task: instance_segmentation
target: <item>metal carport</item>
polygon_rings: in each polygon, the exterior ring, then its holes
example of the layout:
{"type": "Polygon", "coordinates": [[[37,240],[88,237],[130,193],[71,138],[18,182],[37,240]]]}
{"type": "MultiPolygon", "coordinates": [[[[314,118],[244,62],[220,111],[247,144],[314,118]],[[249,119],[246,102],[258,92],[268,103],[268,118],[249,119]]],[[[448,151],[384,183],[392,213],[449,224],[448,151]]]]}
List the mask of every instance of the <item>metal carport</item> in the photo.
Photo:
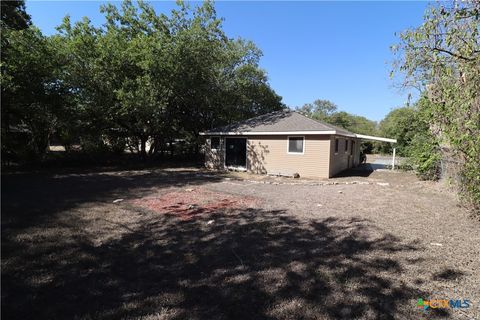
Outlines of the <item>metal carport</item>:
{"type": "MultiPolygon", "coordinates": [[[[360,134],[356,134],[356,137],[362,139],[376,141],[386,142],[393,143],[397,143],[397,140],[395,139],[380,137],[365,135],[360,134]]],[[[396,151],[395,147],[393,147],[392,158],[392,170],[394,170],[395,164],[395,155],[396,151]]]]}

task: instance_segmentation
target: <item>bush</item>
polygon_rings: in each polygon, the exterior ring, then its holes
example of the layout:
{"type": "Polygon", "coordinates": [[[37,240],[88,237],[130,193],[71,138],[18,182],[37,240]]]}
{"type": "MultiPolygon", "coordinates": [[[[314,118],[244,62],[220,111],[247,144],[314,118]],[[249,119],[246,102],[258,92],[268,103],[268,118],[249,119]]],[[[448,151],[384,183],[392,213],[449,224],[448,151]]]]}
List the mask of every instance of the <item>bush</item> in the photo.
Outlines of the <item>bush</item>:
{"type": "Polygon", "coordinates": [[[429,132],[425,131],[416,134],[411,141],[411,142],[407,149],[409,156],[409,162],[416,171],[417,175],[422,179],[427,180],[438,180],[440,177],[440,163],[441,155],[438,142],[434,136],[429,132]]]}

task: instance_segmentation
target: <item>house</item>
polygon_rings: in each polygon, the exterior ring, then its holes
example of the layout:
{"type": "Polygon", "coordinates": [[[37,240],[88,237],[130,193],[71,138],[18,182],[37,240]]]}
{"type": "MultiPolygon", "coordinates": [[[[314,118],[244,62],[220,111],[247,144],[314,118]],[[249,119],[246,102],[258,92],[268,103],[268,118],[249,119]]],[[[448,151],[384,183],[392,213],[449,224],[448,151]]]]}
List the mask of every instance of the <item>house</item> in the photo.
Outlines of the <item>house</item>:
{"type": "MultiPolygon", "coordinates": [[[[245,121],[201,133],[206,136],[205,157],[205,166],[212,169],[228,169],[243,170],[254,173],[267,174],[292,175],[296,173],[303,177],[329,178],[346,169],[357,166],[360,162],[360,138],[365,137],[326,123],[309,118],[297,112],[288,110],[283,110],[252,118],[245,121]]],[[[396,142],[392,139],[370,137],[374,140],[385,139],[381,141],[396,142]]]]}

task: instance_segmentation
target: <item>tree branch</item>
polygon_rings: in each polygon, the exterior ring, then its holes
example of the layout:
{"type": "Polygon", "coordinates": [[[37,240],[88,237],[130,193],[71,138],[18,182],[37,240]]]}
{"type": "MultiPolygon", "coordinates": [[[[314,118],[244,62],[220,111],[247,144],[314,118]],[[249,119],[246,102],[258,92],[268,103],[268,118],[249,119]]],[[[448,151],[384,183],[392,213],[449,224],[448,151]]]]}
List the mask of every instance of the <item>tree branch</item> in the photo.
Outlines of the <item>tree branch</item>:
{"type": "Polygon", "coordinates": [[[452,52],[448,50],[440,48],[435,47],[431,49],[438,52],[442,52],[454,57],[460,59],[467,61],[475,61],[475,58],[466,57],[452,52]]]}

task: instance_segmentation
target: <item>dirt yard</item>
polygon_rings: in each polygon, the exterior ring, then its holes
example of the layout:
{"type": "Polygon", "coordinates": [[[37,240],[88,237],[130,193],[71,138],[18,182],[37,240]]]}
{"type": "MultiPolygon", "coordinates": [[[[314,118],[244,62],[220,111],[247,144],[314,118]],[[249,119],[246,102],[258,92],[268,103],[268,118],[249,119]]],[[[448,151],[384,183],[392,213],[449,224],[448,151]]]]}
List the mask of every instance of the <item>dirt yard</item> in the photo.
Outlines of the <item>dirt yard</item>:
{"type": "Polygon", "coordinates": [[[319,180],[276,178],[243,174],[216,174],[196,169],[153,169],[134,171],[111,171],[84,173],[64,173],[9,174],[2,176],[2,319],[309,319],[427,319],[431,318],[480,319],[480,224],[458,205],[455,196],[439,184],[419,181],[408,173],[381,171],[354,171],[335,179],[319,180]],[[441,308],[424,310],[416,304],[419,298],[469,300],[470,308],[441,308]]]}

